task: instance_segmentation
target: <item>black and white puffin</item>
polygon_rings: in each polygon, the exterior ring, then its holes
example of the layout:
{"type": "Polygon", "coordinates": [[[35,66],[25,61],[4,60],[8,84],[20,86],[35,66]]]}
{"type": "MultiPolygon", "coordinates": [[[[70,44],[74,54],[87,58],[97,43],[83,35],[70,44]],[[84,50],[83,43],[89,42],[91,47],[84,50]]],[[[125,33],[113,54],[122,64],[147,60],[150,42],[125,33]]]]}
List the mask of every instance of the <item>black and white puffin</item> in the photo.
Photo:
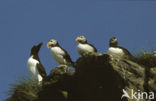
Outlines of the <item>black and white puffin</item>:
{"type": "Polygon", "coordinates": [[[57,41],[58,40],[52,39],[47,43],[47,48],[50,48],[50,52],[53,58],[61,65],[73,66],[74,68],[74,63],[71,59],[69,55],[66,50],[65,50],[61,47],[57,41]]]}
{"type": "Polygon", "coordinates": [[[120,46],[118,46],[118,39],[116,37],[112,37],[109,42],[109,45],[108,54],[121,56],[126,57],[131,57],[132,56],[130,52],[126,49],[120,46]]]}
{"type": "Polygon", "coordinates": [[[79,43],[77,47],[77,48],[78,53],[82,56],[85,54],[83,53],[90,52],[97,52],[97,49],[92,45],[88,43],[86,38],[84,37],[86,36],[80,36],[76,38],[75,41],[79,43]]]}
{"type": "Polygon", "coordinates": [[[40,85],[42,81],[46,76],[47,75],[45,70],[43,66],[40,61],[38,54],[39,51],[42,45],[42,43],[41,43],[37,45],[32,47],[29,59],[28,60],[28,64],[27,62],[28,69],[33,78],[38,81],[38,82],[40,85]]]}

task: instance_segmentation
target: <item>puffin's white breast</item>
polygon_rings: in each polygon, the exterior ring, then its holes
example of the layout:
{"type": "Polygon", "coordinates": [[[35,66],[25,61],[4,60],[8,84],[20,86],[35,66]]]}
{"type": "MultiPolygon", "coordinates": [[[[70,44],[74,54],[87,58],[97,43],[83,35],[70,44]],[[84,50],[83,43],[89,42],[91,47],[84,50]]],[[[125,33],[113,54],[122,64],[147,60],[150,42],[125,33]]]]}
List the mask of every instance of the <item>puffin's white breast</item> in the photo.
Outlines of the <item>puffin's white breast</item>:
{"type": "Polygon", "coordinates": [[[65,60],[63,56],[64,56],[65,52],[59,47],[53,47],[50,49],[52,57],[58,62],[61,64],[65,64],[65,60]]]}
{"type": "Polygon", "coordinates": [[[39,75],[36,65],[38,65],[36,64],[40,62],[34,59],[33,60],[33,56],[31,56],[28,60],[28,64],[27,64],[29,72],[30,72],[34,79],[37,79],[37,75],[39,75]]]}
{"type": "Polygon", "coordinates": [[[114,47],[110,47],[108,50],[108,54],[123,55],[124,55],[124,53],[122,49],[114,47]]]}
{"type": "Polygon", "coordinates": [[[94,48],[88,44],[83,44],[79,43],[77,47],[78,54],[79,52],[80,54],[86,52],[94,52],[94,48]]]}
{"type": "Polygon", "coordinates": [[[154,53],[154,56],[156,56],[156,51],[152,52],[154,53]]]}

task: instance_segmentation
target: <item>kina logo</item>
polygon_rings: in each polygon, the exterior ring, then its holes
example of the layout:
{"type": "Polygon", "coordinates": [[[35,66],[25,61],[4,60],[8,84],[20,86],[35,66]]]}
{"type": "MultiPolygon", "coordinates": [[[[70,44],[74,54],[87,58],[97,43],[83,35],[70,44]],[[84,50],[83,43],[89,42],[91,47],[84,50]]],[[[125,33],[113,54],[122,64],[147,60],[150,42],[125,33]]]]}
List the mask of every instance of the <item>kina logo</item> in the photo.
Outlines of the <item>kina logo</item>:
{"type": "Polygon", "coordinates": [[[149,100],[154,100],[155,98],[154,92],[143,92],[139,90],[137,92],[132,89],[131,88],[129,92],[131,93],[128,93],[125,89],[121,90],[123,91],[123,93],[121,97],[121,99],[126,98],[130,99],[134,99],[138,101],[142,99],[149,100]]]}

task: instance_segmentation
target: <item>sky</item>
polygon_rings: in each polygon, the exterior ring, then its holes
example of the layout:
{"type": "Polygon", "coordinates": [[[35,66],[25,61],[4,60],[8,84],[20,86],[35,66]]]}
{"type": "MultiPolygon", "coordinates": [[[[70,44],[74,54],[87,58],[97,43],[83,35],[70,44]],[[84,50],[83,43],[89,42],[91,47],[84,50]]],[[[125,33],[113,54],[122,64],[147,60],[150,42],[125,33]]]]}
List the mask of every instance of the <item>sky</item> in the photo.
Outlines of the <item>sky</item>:
{"type": "Polygon", "coordinates": [[[40,59],[46,70],[48,74],[51,69],[57,66],[59,64],[50,56],[50,50],[46,48],[46,43],[52,38],[56,39],[59,43],[70,55],[73,61],[76,61],[80,56],[76,50],[77,43],[74,41],[77,36],[83,35],[87,38],[89,43],[93,44],[98,50],[98,52],[103,53],[107,52],[109,39],[114,36],[118,38],[120,46],[127,48],[130,52],[135,53],[143,48],[149,51],[156,50],[156,2],[153,0],[144,1],[140,0],[139,1],[133,0],[110,0],[112,1],[104,0],[0,0],[0,101],[8,97],[7,93],[10,88],[9,84],[15,83],[21,77],[26,76],[30,76],[28,70],[27,65],[27,61],[29,57],[30,53],[31,47],[43,41],[43,45],[39,53],[40,59]]]}

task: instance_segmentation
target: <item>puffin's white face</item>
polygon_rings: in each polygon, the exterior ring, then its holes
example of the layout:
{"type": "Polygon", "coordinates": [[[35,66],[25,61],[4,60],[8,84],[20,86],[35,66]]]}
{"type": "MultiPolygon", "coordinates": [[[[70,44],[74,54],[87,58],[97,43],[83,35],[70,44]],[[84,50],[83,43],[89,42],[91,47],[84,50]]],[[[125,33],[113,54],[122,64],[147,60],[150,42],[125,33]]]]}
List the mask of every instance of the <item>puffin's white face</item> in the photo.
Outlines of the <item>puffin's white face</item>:
{"type": "Polygon", "coordinates": [[[58,44],[57,40],[53,39],[51,39],[47,44],[47,48],[50,48],[54,46],[58,45],[58,44]]]}
{"type": "Polygon", "coordinates": [[[75,41],[79,43],[86,43],[87,42],[87,38],[86,40],[85,36],[80,36],[76,38],[75,41]]]}
{"type": "Polygon", "coordinates": [[[118,44],[118,39],[116,37],[112,37],[110,40],[110,44],[115,45],[117,46],[118,44]]]}

